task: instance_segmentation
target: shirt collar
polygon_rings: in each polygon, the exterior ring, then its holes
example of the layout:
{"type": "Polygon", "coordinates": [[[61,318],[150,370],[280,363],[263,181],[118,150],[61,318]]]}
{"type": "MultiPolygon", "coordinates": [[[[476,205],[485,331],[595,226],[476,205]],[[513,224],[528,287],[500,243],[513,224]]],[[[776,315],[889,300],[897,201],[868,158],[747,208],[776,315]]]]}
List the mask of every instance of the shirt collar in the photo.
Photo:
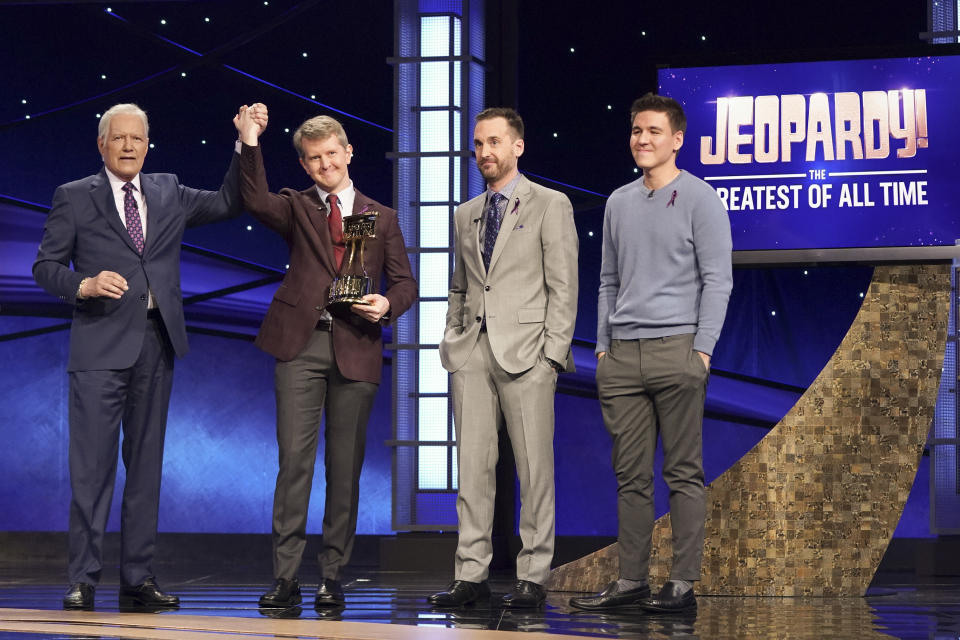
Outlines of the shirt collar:
{"type": "MultiPolygon", "coordinates": [[[[352,205],[352,203],[355,197],[355,190],[351,179],[347,187],[336,194],[341,204],[341,211],[344,211],[343,203],[348,202],[352,205]]],[[[316,189],[321,200],[325,204],[327,204],[327,199],[330,193],[325,191],[316,184],[316,189]]]]}
{"type": "MultiPolygon", "coordinates": [[[[123,185],[127,182],[114,174],[105,166],[103,166],[112,189],[115,192],[120,191],[123,185]]],[[[135,186],[136,191],[142,193],[140,181],[140,174],[138,173],[130,182],[135,186]]]]}
{"type": "MultiPolygon", "coordinates": [[[[510,199],[518,184],[521,177],[519,172],[515,177],[502,188],[498,192],[508,200],[510,199]]],[[[487,192],[487,201],[495,193],[488,185],[487,192]]]]}

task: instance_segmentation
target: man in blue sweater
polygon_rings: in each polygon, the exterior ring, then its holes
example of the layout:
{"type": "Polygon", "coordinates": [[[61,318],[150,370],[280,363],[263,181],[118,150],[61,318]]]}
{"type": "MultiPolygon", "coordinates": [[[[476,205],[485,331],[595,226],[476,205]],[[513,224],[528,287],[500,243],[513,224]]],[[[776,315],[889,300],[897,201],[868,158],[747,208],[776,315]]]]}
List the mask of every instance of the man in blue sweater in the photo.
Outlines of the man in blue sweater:
{"type": "Polygon", "coordinates": [[[676,166],[676,156],[684,141],[686,119],[681,106],[671,98],[647,94],[632,104],[630,148],[643,177],[614,191],[605,210],[598,310],[597,383],[604,422],[613,439],[613,464],[618,483],[620,577],[599,594],[572,599],[570,604],[581,609],[598,610],[637,605],[651,612],[695,610],[696,606],[692,583],[700,579],[705,519],[705,495],[702,462],[702,417],[711,356],[723,323],[732,286],[731,233],[726,210],[712,187],[676,166]],[[653,598],[647,580],[654,517],[653,494],[654,456],[658,432],[664,449],[663,475],[669,487],[674,556],[670,579],[653,598]]]}

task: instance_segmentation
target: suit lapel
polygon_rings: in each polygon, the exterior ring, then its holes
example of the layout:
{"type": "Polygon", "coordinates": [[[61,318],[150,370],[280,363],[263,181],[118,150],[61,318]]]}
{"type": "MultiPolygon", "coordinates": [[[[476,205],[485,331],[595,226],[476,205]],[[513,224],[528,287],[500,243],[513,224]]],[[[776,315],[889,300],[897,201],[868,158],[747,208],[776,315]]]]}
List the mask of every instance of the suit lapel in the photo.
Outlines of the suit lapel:
{"type": "Polygon", "coordinates": [[[355,215],[374,207],[376,203],[371,199],[367,197],[354,188],[355,194],[351,215],[355,215]]]}
{"type": "Polygon", "coordinates": [[[116,232],[132,251],[137,252],[136,247],[120,218],[120,214],[117,210],[113,193],[109,181],[103,169],[91,183],[91,194],[96,210],[103,216],[110,227],[116,232]]]}
{"type": "Polygon", "coordinates": [[[518,183],[505,209],[500,228],[490,261],[490,266],[488,271],[492,271],[509,239],[510,235],[519,221],[525,205],[529,205],[529,197],[531,193],[529,183],[525,177],[521,175],[518,183]]]}
{"type": "Polygon", "coordinates": [[[317,251],[321,261],[331,274],[336,275],[338,271],[334,255],[332,239],[329,232],[328,217],[325,204],[320,199],[319,194],[315,186],[300,192],[308,203],[308,217],[319,237],[320,242],[317,251]]]}
{"type": "Polygon", "coordinates": [[[479,274],[485,275],[485,270],[482,258],[482,245],[479,233],[480,225],[479,221],[484,211],[485,197],[481,196],[461,205],[460,209],[464,231],[464,240],[462,249],[464,253],[464,262],[470,261],[479,274]]]}
{"type": "Polygon", "coordinates": [[[161,230],[162,214],[164,208],[162,200],[163,195],[159,186],[150,176],[140,173],[140,183],[146,208],[146,224],[143,255],[155,244],[161,230]]]}

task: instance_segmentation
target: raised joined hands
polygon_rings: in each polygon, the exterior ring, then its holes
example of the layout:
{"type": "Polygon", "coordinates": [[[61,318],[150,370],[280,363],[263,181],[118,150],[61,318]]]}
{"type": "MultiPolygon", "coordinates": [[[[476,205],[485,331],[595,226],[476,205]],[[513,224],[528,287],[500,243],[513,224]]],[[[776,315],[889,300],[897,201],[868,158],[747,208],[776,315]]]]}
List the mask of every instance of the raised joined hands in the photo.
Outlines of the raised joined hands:
{"type": "Polygon", "coordinates": [[[235,126],[239,133],[241,139],[246,145],[255,146],[258,138],[267,127],[268,119],[268,111],[266,105],[258,102],[251,105],[241,105],[233,120],[235,126]]]}

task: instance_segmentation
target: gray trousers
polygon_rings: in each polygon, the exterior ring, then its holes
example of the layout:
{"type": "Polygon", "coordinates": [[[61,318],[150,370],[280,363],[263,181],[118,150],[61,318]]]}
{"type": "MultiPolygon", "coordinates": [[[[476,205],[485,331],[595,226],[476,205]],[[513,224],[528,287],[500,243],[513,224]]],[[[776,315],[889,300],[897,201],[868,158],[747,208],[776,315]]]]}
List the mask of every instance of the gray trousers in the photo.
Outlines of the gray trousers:
{"type": "Polygon", "coordinates": [[[492,527],[496,485],[495,470],[498,457],[498,425],[505,422],[514,453],[520,486],[521,504],[519,528],[522,546],[517,558],[517,578],[543,585],[549,574],[554,551],[555,499],[553,440],[554,428],[554,400],[557,372],[542,358],[530,369],[520,374],[510,374],[499,367],[491,351],[487,334],[481,332],[479,341],[465,365],[453,374],[451,380],[457,443],[458,483],[457,511],[459,526],[459,536],[455,562],[455,579],[479,583],[487,578],[492,557],[492,527]]]}
{"type": "Polygon", "coordinates": [[[289,362],[278,361],[275,370],[279,464],[273,507],[273,533],[274,577],[291,579],[297,575],[306,541],[306,524],[317,450],[321,415],[325,412],[325,455],[326,495],[322,531],[323,543],[318,558],[322,578],[339,580],[341,568],[349,561],[354,540],[358,509],[359,480],[364,454],[367,423],[378,388],[377,384],[348,380],[340,374],[333,351],[332,334],[327,331],[315,330],[303,352],[289,362]]]}
{"type": "Polygon", "coordinates": [[[656,441],[659,433],[664,452],[663,475],[668,486],[673,539],[672,579],[699,581],[704,539],[705,505],[704,476],[702,466],[702,420],[708,372],[699,355],[692,349],[693,334],[685,334],[661,338],[634,340],[612,340],[609,352],[597,362],[597,382],[604,423],[613,440],[612,461],[618,484],[618,501],[620,578],[647,580],[654,517],[653,474],[656,441]]]}

